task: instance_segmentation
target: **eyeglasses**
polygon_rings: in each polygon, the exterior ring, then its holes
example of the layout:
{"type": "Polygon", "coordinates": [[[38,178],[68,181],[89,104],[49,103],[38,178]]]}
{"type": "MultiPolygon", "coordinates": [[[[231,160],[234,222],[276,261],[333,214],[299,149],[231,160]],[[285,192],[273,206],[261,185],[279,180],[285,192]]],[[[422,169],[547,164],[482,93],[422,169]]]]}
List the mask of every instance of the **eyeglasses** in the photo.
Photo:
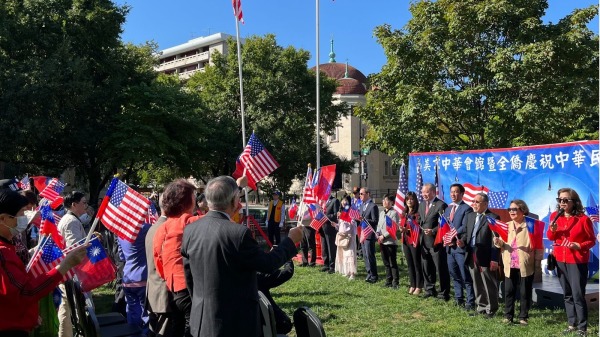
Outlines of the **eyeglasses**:
{"type": "Polygon", "coordinates": [[[510,212],[517,212],[521,209],[517,208],[507,208],[507,211],[510,212]]]}
{"type": "Polygon", "coordinates": [[[480,201],[474,200],[473,203],[476,204],[484,203],[484,201],[480,201]]]}
{"type": "Polygon", "coordinates": [[[573,201],[573,199],[561,198],[556,198],[556,202],[559,203],[565,203],[565,204],[571,201],[573,201]]]}

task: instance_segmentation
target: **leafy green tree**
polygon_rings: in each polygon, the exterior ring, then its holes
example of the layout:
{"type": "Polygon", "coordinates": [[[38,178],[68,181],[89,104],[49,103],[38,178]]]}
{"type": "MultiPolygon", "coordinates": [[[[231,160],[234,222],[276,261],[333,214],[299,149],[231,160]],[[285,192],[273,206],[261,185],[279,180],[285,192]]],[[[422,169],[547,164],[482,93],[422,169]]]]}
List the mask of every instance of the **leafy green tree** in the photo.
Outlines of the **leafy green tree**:
{"type": "MultiPolygon", "coordinates": [[[[255,36],[246,39],[242,48],[243,80],[247,137],[254,131],[281,166],[271,176],[276,187],[286,191],[294,177],[303,177],[306,171],[306,163],[315,161],[315,86],[316,80],[314,72],[307,69],[309,52],[291,47],[278,46],[274,35],[267,35],[263,37],[255,36]]],[[[243,150],[242,137],[237,54],[235,41],[229,40],[229,55],[212,54],[214,65],[207,67],[205,72],[196,73],[187,83],[188,88],[199,95],[205,109],[203,121],[218,121],[217,127],[205,131],[207,139],[218,140],[212,143],[209,152],[203,154],[204,160],[195,176],[204,180],[208,177],[223,174],[230,174],[234,171],[236,158],[243,150]]],[[[338,84],[321,73],[321,124],[323,133],[332,133],[340,117],[346,115],[348,110],[344,105],[332,105],[331,98],[338,84]]],[[[324,145],[321,150],[321,164],[325,165],[336,162],[344,167],[345,171],[350,171],[350,162],[335,157],[324,145]]]]}
{"type": "Polygon", "coordinates": [[[375,35],[385,51],[387,62],[380,73],[372,76],[370,80],[376,89],[368,93],[366,106],[358,110],[358,115],[370,124],[367,142],[391,155],[403,155],[412,151],[453,150],[516,146],[598,138],[598,37],[586,26],[598,13],[598,6],[577,10],[556,23],[543,23],[542,19],[548,6],[546,0],[440,0],[415,2],[411,6],[412,20],[401,30],[393,30],[388,24],[375,28],[375,35]]]}
{"type": "Polygon", "coordinates": [[[120,36],[128,8],[118,6],[109,0],[32,0],[28,1],[0,0],[0,110],[3,122],[0,126],[0,144],[9,145],[0,147],[0,160],[18,165],[26,172],[56,175],[68,168],[76,168],[78,177],[87,185],[92,205],[101,190],[117,170],[124,170],[126,179],[138,179],[136,172],[152,163],[156,166],[170,166],[174,172],[186,173],[194,166],[189,154],[201,152],[203,144],[195,130],[203,130],[199,120],[201,104],[196,97],[183,91],[180,83],[167,78],[159,78],[153,68],[157,61],[155,55],[156,45],[135,46],[122,43],[120,36]]]}

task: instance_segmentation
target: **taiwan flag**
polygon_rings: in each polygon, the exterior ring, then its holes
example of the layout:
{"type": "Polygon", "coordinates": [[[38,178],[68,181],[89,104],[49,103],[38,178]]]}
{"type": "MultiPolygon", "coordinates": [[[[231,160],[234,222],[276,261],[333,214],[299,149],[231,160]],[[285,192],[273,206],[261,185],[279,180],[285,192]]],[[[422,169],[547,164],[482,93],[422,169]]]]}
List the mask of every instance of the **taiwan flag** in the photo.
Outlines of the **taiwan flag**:
{"type": "Polygon", "coordinates": [[[526,216],[525,220],[529,234],[532,249],[543,249],[543,232],[546,224],[542,221],[526,216]]]}
{"type": "Polygon", "coordinates": [[[397,240],[397,230],[398,228],[397,223],[392,220],[390,216],[385,215],[386,229],[390,236],[395,240],[397,240]]]}
{"type": "Polygon", "coordinates": [[[352,221],[352,218],[350,216],[350,212],[349,212],[351,207],[349,205],[345,205],[340,211],[340,214],[339,219],[343,221],[350,222],[352,221]]]}
{"type": "MultiPolygon", "coordinates": [[[[81,264],[74,268],[77,276],[81,284],[81,287],[84,292],[88,292],[114,280],[116,276],[116,267],[106,253],[99,239],[95,235],[90,241],[90,245],[87,249],[87,256],[81,264]]],[[[82,243],[86,240],[84,239],[79,243],[82,243]]]]}

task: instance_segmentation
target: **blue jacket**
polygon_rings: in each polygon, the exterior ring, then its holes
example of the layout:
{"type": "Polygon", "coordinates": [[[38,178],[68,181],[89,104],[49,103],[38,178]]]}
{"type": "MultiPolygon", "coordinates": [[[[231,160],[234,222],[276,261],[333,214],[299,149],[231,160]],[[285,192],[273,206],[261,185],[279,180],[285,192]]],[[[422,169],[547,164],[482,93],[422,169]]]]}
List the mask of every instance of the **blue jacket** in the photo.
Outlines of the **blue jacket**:
{"type": "Polygon", "coordinates": [[[125,261],[125,265],[123,271],[123,283],[129,283],[147,281],[147,262],[145,248],[145,238],[150,226],[149,224],[144,224],[139,233],[134,243],[118,238],[120,259],[125,261]]]}

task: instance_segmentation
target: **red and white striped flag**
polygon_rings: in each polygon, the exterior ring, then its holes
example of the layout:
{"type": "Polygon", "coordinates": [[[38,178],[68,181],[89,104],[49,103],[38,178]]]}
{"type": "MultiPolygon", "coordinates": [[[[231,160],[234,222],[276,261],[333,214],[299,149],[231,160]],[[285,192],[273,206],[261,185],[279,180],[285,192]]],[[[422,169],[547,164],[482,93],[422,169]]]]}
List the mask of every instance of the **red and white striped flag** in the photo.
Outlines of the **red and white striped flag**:
{"type": "Polygon", "coordinates": [[[245,175],[248,179],[248,186],[256,191],[256,183],[267,176],[280,166],[275,159],[264,146],[260,141],[256,135],[253,132],[245,149],[239,157],[236,163],[236,170],[233,176],[236,178],[245,175]]]}
{"type": "Polygon", "coordinates": [[[564,238],[558,246],[566,247],[570,247],[571,243],[572,243],[568,238],[564,238]]]}
{"type": "Polygon", "coordinates": [[[132,189],[122,182],[117,178],[113,178],[99,211],[98,216],[105,226],[119,237],[130,242],[134,242],[146,218],[150,205],[150,201],[145,197],[132,189]]]}
{"type": "Polygon", "coordinates": [[[237,19],[239,21],[243,23],[244,23],[243,14],[242,9],[241,0],[232,0],[232,3],[234,15],[237,19]]]}
{"type": "Polygon", "coordinates": [[[446,246],[450,245],[452,243],[452,239],[457,236],[457,232],[455,227],[451,226],[450,225],[450,229],[443,237],[443,245],[446,246]]]}
{"type": "Polygon", "coordinates": [[[357,207],[360,207],[358,206],[354,204],[355,205],[351,205],[349,212],[349,216],[354,220],[356,220],[360,219],[361,215],[361,214],[357,207]]]}
{"type": "Polygon", "coordinates": [[[374,232],[371,226],[364,220],[363,220],[360,225],[361,226],[360,243],[362,243],[374,232]]]}
{"type": "Polygon", "coordinates": [[[314,194],[313,185],[313,175],[311,167],[309,165],[307,172],[303,193],[303,198],[302,202],[306,204],[313,204],[317,203],[317,201],[314,194]]]}
{"type": "Polygon", "coordinates": [[[319,230],[322,226],[328,219],[321,210],[315,216],[311,222],[309,226],[316,230],[314,231],[319,231],[319,230]]]}
{"type": "MultiPolygon", "coordinates": [[[[79,246],[79,244],[76,244],[68,248],[63,252],[53,240],[51,236],[47,236],[41,244],[42,244],[41,248],[36,251],[29,264],[28,267],[33,276],[36,277],[45,274],[58,266],[70,251],[79,246]]],[[[64,277],[63,280],[67,280],[74,275],[70,270],[64,277]]]]}
{"type": "Polygon", "coordinates": [[[464,183],[463,186],[465,188],[465,192],[463,197],[463,201],[469,205],[470,207],[473,202],[475,196],[479,193],[483,193],[488,194],[490,189],[484,186],[476,186],[472,184],[468,183],[464,183]]]}
{"type": "Polygon", "coordinates": [[[400,216],[405,210],[405,197],[408,190],[408,185],[407,176],[405,170],[405,166],[403,163],[400,168],[399,179],[399,184],[397,190],[395,200],[394,209],[400,216]]]}
{"type": "Polygon", "coordinates": [[[52,203],[53,203],[60,197],[60,193],[64,190],[65,184],[61,182],[56,178],[53,178],[40,194],[40,196],[47,199],[52,203]]]}

